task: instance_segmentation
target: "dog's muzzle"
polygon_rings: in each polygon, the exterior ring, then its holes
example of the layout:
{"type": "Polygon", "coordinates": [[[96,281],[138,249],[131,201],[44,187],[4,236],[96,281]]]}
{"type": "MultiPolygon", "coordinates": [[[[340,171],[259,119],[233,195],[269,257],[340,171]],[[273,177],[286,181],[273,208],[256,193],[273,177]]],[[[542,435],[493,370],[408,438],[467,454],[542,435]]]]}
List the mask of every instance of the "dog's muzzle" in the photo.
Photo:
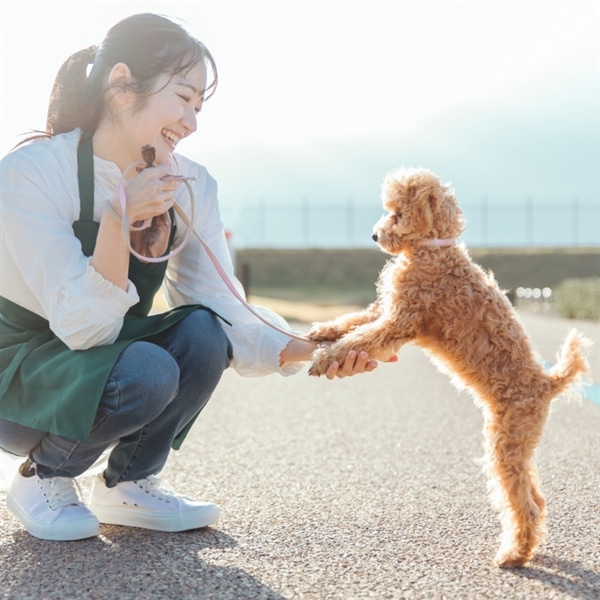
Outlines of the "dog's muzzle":
{"type": "Polygon", "coordinates": [[[371,237],[372,237],[373,241],[377,242],[378,241],[378,237],[377,233],[373,233],[371,237]]]}

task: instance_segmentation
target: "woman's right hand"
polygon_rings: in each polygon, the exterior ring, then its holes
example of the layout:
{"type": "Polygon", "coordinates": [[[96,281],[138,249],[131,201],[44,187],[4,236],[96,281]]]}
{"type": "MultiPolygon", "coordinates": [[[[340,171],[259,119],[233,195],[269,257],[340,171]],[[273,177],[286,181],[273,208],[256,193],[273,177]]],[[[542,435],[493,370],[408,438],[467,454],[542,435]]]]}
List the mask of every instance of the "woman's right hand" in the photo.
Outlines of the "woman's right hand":
{"type": "MultiPolygon", "coordinates": [[[[168,211],[173,205],[178,182],[171,180],[161,180],[164,176],[170,174],[166,167],[158,166],[147,168],[129,177],[124,184],[125,196],[125,207],[130,225],[147,221],[168,211]]],[[[130,251],[128,241],[123,239],[122,228],[122,211],[120,195],[118,191],[109,202],[111,208],[106,208],[101,221],[91,264],[104,278],[123,289],[127,289],[130,251]]]]}
{"type": "MultiPolygon", "coordinates": [[[[169,210],[173,206],[175,193],[179,184],[178,180],[162,179],[171,173],[168,168],[161,166],[155,166],[150,168],[146,168],[127,179],[124,184],[125,196],[125,205],[129,222],[133,223],[141,221],[146,221],[169,210]]],[[[122,200],[118,191],[110,201],[111,206],[118,216],[122,216],[122,200]]]]}

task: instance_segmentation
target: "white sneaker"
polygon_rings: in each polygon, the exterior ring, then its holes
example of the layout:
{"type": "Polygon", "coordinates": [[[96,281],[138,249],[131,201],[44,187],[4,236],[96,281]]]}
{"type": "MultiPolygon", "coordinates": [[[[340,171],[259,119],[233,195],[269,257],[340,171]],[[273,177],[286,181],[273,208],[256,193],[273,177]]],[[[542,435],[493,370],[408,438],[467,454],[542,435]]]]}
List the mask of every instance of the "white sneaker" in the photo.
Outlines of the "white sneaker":
{"type": "Polygon", "coordinates": [[[35,537],[47,540],[63,541],[76,540],[96,536],[99,531],[99,521],[81,501],[75,487],[74,479],[61,477],[41,479],[36,474],[27,478],[17,471],[7,492],[6,501],[7,508],[18,517],[28,532],[35,537]]]}
{"type": "Polygon", "coordinates": [[[220,513],[217,505],[197,501],[185,496],[178,495],[166,488],[159,478],[154,476],[139,480],[119,483],[111,488],[106,487],[103,475],[98,475],[95,480],[91,496],[90,507],[101,523],[137,527],[161,531],[174,532],[205,527],[218,521],[220,513]]]}

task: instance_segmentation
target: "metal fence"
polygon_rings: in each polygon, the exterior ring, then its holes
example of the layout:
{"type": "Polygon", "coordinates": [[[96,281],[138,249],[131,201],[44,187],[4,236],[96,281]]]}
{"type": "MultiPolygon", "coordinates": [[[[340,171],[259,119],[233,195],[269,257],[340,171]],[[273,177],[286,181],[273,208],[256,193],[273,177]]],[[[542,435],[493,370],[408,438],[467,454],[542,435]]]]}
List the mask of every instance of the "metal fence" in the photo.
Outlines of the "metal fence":
{"type": "MultiPolygon", "coordinates": [[[[380,217],[383,211],[379,205],[355,203],[351,198],[344,204],[328,204],[305,199],[295,204],[281,204],[264,200],[244,204],[238,207],[223,205],[222,212],[227,229],[231,231],[233,245],[239,248],[372,247],[371,233],[373,225],[380,217]]],[[[460,205],[467,219],[467,229],[461,239],[472,247],[543,247],[600,246],[600,202],[582,202],[576,197],[562,204],[538,203],[528,199],[520,203],[492,204],[484,198],[478,203],[460,205]]]]}

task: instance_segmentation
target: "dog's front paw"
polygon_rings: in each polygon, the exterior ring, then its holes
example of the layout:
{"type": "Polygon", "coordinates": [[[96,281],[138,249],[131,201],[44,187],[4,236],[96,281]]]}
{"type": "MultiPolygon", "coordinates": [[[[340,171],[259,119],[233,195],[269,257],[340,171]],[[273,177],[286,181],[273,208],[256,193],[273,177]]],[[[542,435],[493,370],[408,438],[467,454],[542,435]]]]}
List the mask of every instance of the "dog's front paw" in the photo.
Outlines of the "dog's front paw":
{"type": "Polygon", "coordinates": [[[309,368],[308,370],[308,374],[309,376],[313,376],[320,377],[320,376],[325,374],[326,370],[322,365],[317,363],[313,363],[309,368]]]}
{"type": "Polygon", "coordinates": [[[336,360],[335,356],[331,354],[330,349],[323,347],[321,347],[313,352],[312,359],[312,363],[309,368],[308,373],[311,376],[316,376],[318,377],[326,374],[329,368],[336,360]]]}

